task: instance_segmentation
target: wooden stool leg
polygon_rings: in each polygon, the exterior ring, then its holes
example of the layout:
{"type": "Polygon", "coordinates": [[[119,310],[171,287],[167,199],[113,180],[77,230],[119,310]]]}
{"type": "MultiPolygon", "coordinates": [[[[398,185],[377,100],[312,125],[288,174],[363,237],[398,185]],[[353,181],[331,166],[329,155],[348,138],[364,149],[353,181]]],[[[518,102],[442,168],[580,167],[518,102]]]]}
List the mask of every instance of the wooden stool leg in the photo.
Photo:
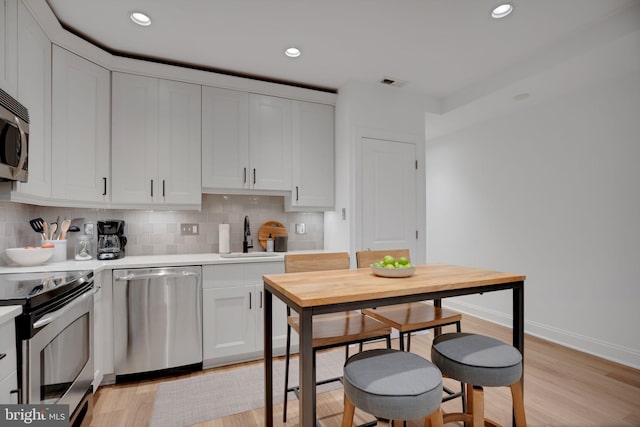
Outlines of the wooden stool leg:
{"type": "Polygon", "coordinates": [[[484,427],[484,399],[483,388],[479,386],[472,386],[471,401],[471,406],[468,402],[468,407],[470,407],[470,412],[472,416],[472,427],[484,427]]]}
{"type": "Polygon", "coordinates": [[[440,406],[438,409],[428,416],[425,419],[424,427],[443,427],[443,417],[442,412],[440,406]]]}
{"type": "Polygon", "coordinates": [[[345,393],[344,398],[344,409],[342,423],[342,427],[353,427],[353,422],[355,410],[355,406],[348,398],[345,393]]]}
{"type": "Polygon", "coordinates": [[[510,386],[511,390],[514,412],[516,424],[517,427],[526,427],[525,409],[524,406],[522,384],[520,380],[510,386]]]}

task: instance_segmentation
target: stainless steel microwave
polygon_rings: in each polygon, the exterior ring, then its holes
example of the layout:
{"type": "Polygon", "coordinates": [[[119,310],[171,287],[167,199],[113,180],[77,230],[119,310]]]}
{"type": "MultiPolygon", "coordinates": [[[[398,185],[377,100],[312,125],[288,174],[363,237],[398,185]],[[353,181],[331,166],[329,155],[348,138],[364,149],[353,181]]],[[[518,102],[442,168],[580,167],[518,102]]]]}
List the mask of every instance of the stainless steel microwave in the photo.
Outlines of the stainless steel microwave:
{"type": "Polygon", "coordinates": [[[28,178],[28,161],[29,117],[27,108],[22,105],[16,100],[0,88],[0,181],[16,181],[27,182],[28,178]]]}

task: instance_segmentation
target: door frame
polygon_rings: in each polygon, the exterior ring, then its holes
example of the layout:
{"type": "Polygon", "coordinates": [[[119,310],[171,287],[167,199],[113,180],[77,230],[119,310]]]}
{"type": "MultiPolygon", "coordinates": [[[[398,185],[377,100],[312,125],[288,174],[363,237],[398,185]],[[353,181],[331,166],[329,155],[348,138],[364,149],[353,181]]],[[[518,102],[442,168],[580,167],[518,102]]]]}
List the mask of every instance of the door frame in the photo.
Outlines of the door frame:
{"type": "Polygon", "coordinates": [[[350,251],[353,255],[357,251],[362,249],[363,239],[359,223],[362,213],[362,207],[360,202],[362,193],[362,150],[364,138],[393,141],[394,142],[415,144],[418,167],[416,174],[416,195],[417,199],[416,210],[418,237],[416,244],[417,252],[412,254],[413,263],[426,263],[426,176],[425,167],[426,163],[424,135],[417,135],[390,130],[362,127],[353,129],[354,140],[352,156],[354,176],[353,174],[350,203],[350,209],[353,214],[350,219],[350,251]]]}

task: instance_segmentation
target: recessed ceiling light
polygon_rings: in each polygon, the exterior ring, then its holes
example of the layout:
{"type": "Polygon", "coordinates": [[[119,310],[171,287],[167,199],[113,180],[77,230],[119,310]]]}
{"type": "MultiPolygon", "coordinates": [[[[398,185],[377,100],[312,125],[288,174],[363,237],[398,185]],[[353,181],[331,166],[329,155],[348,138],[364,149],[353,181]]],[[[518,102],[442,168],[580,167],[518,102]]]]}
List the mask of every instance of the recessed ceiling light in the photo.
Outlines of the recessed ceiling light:
{"type": "Polygon", "coordinates": [[[290,47],[285,50],[285,55],[292,58],[296,58],[300,56],[301,54],[301,50],[295,47],[290,47]]]}
{"type": "Polygon", "coordinates": [[[142,12],[138,11],[133,11],[131,12],[130,13],[130,17],[133,22],[139,25],[144,26],[149,26],[151,25],[151,21],[150,17],[146,14],[142,12]]]}
{"type": "Polygon", "coordinates": [[[513,5],[512,5],[508,3],[504,3],[494,8],[491,13],[491,16],[496,19],[503,18],[509,15],[513,10],[513,5]]]}

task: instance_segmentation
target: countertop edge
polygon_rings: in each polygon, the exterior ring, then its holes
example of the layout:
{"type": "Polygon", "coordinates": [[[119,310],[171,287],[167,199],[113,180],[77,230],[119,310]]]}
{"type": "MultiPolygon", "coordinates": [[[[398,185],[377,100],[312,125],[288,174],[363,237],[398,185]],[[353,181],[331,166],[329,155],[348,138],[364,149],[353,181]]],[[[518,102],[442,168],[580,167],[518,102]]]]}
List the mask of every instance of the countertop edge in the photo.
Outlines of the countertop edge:
{"type": "Polygon", "coordinates": [[[0,306],[0,325],[13,319],[18,316],[22,313],[22,306],[15,305],[13,306],[0,306]]]}

